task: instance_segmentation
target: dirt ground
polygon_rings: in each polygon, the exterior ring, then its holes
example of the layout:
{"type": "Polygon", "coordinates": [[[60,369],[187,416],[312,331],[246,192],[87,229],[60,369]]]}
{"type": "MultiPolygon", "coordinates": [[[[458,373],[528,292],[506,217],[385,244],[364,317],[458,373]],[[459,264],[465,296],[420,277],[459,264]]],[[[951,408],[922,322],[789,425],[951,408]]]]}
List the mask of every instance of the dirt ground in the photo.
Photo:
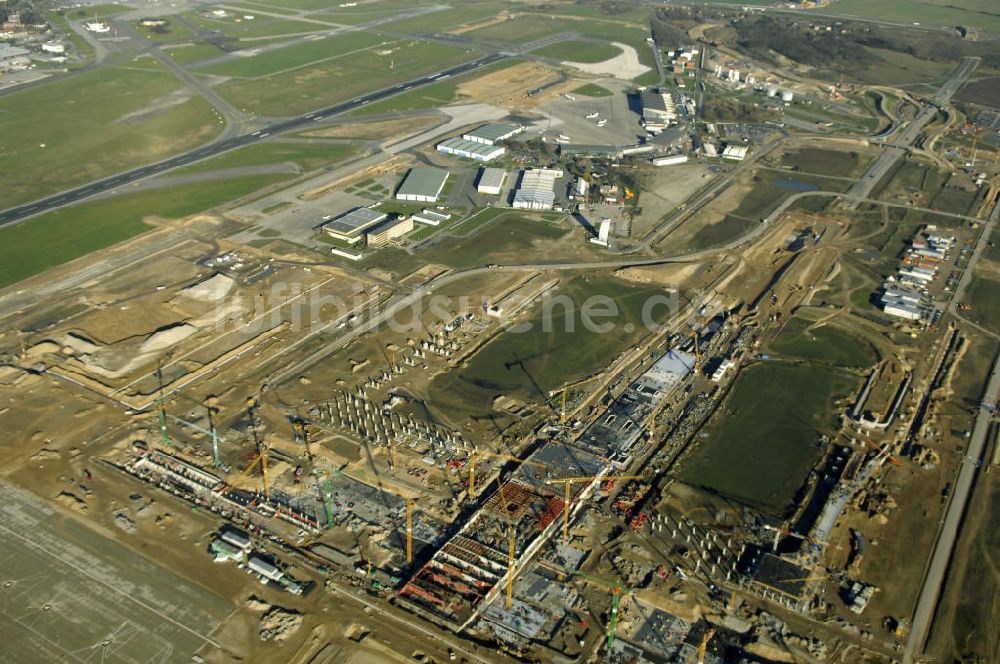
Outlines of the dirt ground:
{"type": "Polygon", "coordinates": [[[440,122],[437,117],[415,117],[410,118],[364,122],[353,122],[307,132],[302,136],[329,138],[352,138],[372,140],[383,140],[390,137],[398,139],[415,134],[440,122]]]}
{"type": "Polygon", "coordinates": [[[526,96],[529,91],[560,80],[561,76],[560,72],[552,67],[540,63],[526,62],[484,75],[458,85],[457,95],[461,103],[484,102],[516,111],[532,109],[565,92],[580,86],[582,81],[574,79],[568,79],[550,87],[530,97],[526,96]]]}

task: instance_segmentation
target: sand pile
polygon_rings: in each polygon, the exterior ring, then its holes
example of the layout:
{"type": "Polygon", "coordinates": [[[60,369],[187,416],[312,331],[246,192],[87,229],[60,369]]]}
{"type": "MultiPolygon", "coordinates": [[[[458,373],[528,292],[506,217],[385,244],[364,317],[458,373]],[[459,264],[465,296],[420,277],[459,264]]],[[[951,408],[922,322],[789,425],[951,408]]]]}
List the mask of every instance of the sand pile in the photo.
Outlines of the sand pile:
{"type": "Polygon", "coordinates": [[[233,279],[221,273],[216,273],[211,277],[180,291],[178,293],[194,300],[209,302],[215,302],[221,300],[231,291],[235,284],[233,279]]]}
{"type": "Polygon", "coordinates": [[[192,325],[185,323],[180,323],[162,328],[150,335],[139,347],[140,353],[152,353],[164,350],[184,340],[196,332],[198,328],[192,325]]]}

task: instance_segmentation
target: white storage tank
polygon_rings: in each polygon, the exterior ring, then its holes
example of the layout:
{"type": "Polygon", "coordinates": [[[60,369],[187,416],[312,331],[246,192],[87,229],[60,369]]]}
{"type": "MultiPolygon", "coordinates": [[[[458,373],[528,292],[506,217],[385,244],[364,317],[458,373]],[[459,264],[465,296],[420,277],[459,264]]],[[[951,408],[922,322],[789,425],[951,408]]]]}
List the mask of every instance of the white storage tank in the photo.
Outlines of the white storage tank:
{"type": "Polygon", "coordinates": [[[781,91],[781,100],[786,103],[791,103],[794,97],[793,92],[789,90],[781,91]]]}

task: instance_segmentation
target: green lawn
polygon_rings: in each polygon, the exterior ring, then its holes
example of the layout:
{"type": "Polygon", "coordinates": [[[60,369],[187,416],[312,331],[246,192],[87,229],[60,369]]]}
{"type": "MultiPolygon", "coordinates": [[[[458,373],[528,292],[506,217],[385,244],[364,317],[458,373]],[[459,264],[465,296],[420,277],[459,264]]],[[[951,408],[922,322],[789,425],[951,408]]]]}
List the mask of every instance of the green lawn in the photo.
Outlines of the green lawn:
{"type": "Polygon", "coordinates": [[[147,59],[142,59],[143,68],[109,67],[83,73],[0,97],[0,117],[4,118],[0,141],[0,179],[3,183],[0,207],[11,206],[190,149],[213,138],[220,126],[209,105],[197,96],[175,106],[157,107],[155,102],[181,87],[176,78],[147,59]],[[140,111],[149,113],[139,116],[127,117],[140,111]]]}
{"type": "Polygon", "coordinates": [[[0,230],[0,287],[5,287],[55,266],[83,256],[145,232],[150,228],[142,219],[148,215],[177,218],[200,212],[245,195],[280,179],[285,176],[255,176],[138,193],[81,204],[58,210],[0,230]]]}
{"type": "Polygon", "coordinates": [[[253,40],[257,41],[268,38],[300,33],[319,32],[335,28],[332,21],[328,27],[323,24],[296,20],[289,20],[261,15],[255,15],[255,19],[235,21],[240,15],[231,12],[225,17],[219,18],[204,16],[198,11],[189,11],[182,14],[190,23],[204,30],[217,31],[225,36],[245,40],[253,40]]]}
{"type": "MultiPolygon", "coordinates": [[[[388,29],[417,33],[432,33],[446,31],[460,26],[479,22],[497,15],[500,10],[505,7],[504,3],[466,3],[466,0],[461,3],[452,3],[450,8],[412,18],[405,18],[388,24],[388,29]]],[[[366,6],[381,6],[381,2],[375,5],[366,6]]]]}
{"type": "Polygon", "coordinates": [[[531,51],[535,55],[565,61],[588,63],[598,63],[614,58],[622,53],[621,49],[610,44],[604,44],[592,42],[570,40],[553,44],[531,51]]]}
{"type": "Polygon", "coordinates": [[[782,166],[797,170],[831,176],[846,177],[856,177],[861,175],[868,160],[862,161],[861,155],[857,152],[851,151],[831,150],[816,148],[801,148],[786,152],[781,157],[782,166]]]}
{"type": "Polygon", "coordinates": [[[198,62],[220,56],[226,54],[223,50],[214,45],[206,43],[193,43],[189,45],[180,45],[164,49],[169,56],[176,62],[180,64],[188,64],[198,62]]]}
{"type": "Polygon", "coordinates": [[[907,24],[918,23],[926,27],[944,27],[967,26],[994,33],[1000,33],[1000,7],[995,3],[971,3],[960,0],[950,0],[946,3],[937,4],[926,0],[881,0],[874,2],[867,0],[839,0],[827,7],[814,9],[813,13],[822,14],[828,12],[907,24]]]}
{"type": "Polygon", "coordinates": [[[167,17],[158,17],[167,21],[167,25],[163,26],[143,26],[136,22],[135,29],[152,41],[159,42],[177,42],[183,40],[196,39],[195,33],[189,28],[178,20],[167,17]]]}
{"type": "Polygon", "coordinates": [[[372,50],[349,54],[319,65],[309,66],[253,80],[234,79],[217,86],[216,90],[239,108],[263,115],[278,116],[299,114],[373,90],[411,79],[420,75],[473,59],[476,54],[461,48],[428,42],[410,41],[395,45],[391,53],[379,54],[372,50]]]}
{"type": "Polygon", "coordinates": [[[360,150],[359,146],[347,144],[313,143],[290,143],[268,142],[255,144],[229,152],[213,158],[172,171],[171,174],[202,172],[233,168],[289,162],[295,163],[305,172],[316,170],[324,166],[337,163],[357,154],[360,150]]]}
{"type": "Polygon", "coordinates": [[[521,43],[532,41],[553,34],[569,30],[577,30],[577,22],[573,22],[571,28],[566,20],[550,15],[523,14],[516,18],[474,30],[467,33],[469,37],[482,40],[521,43]]]}
{"type": "Polygon", "coordinates": [[[364,32],[355,32],[322,40],[311,41],[249,57],[243,57],[210,66],[198,71],[200,73],[253,78],[265,76],[342,56],[349,52],[368,48],[386,42],[381,36],[364,32]]]}
{"type": "MultiPolygon", "coordinates": [[[[828,323],[811,330],[807,329],[816,321],[801,314],[797,314],[787,322],[780,334],[768,343],[768,352],[791,358],[816,361],[844,367],[869,367],[878,360],[876,350],[868,343],[833,324],[828,323]]],[[[820,312],[814,316],[824,314],[820,312]]]]}
{"type": "MultiPolygon", "coordinates": [[[[470,235],[480,229],[486,224],[500,216],[510,213],[510,211],[503,208],[489,208],[478,211],[475,215],[471,215],[453,228],[452,232],[457,235],[466,236],[470,235]]],[[[511,212],[512,216],[517,216],[517,215],[511,212]]]]}
{"type": "Polygon", "coordinates": [[[613,96],[614,93],[598,85],[589,83],[573,90],[573,94],[597,98],[604,97],[613,96]]]}
{"type": "MultiPolygon", "coordinates": [[[[439,375],[430,386],[431,402],[439,404],[450,404],[461,401],[459,408],[488,413],[494,397],[503,393],[538,402],[548,401],[547,392],[569,381],[583,377],[604,366],[612,358],[649,333],[642,324],[642,309],[649,298],[665,294],[656,286],[640,286],[602,275],[583,275],[564,281],[550,298],[544,298],[533,305],[526,329],[515,329],[504,332],[479,351],[461,369],[439,375]],[[590,319],[597,324],[610,323],[612,327],[606,333],[586,328],[581,320],[585,301],[598,295],[605,302],[615,302],[617,313],[606,318],[594,316],[590,319]],[[565,298],[572,303],[571,308],[562,303],[565,298]]],[[[658,314],[666,310],[660,307],[654,310],[658,314]]]]}
{"type": "Polygon", "coordinates": [[[568,231],[554,227],[548,223],[513,215],[503,215],[498,223],[491,224],[482,231],[467,238],[448,238],[421,253],[427,261],[439,263],[457,268],[463,268],[486,264],[492,262],[516,262],[523,257],[523,252],[533,248],[536,241],[552,241],[565,235],[568,231]]]}
{"type": "Polygon", "coordinates": [[[679,471],[681,479],[692,485],[702,487],[761,509],[775,516],[782,516],[823,452],[817,443],[818,435],[829,430],[834,414],[834,401],[854,388],[858,379],[835,370],[819,366],[782,364],[775,362],[750,367],[743,370],[730,394],[710,421],[705,431],[708,435],[682,464],[679,471]]]}

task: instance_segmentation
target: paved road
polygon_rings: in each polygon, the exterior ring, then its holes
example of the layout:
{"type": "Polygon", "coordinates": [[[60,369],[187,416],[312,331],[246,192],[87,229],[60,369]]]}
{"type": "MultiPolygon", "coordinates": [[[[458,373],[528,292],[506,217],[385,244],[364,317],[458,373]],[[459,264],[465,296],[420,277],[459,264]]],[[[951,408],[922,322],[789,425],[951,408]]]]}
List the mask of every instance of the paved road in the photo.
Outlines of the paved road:
{"type": "MultiPolygon", "coordinates": [[[[296,377],[354,339],[376,330],[383,324],[394,319],[397,313],[410,310],[418,304],[423,297],[431,295],[437,289],[468,277],[493,272],[515,272],[541,270],[571,271],[622,268],[693,262],[720,253],[729,252],[755,239],[770,228],[773,221],[777,219],[791,206],[800,199],[812,196],[824,196],[841,197],[843,193],[823,191],[809,191],[790,195],[766,218],[746,234],[721,246],[681,255],[651,258],[623,258],[607,261],[585,262],[546,262],[475,267],[447,273],[435,278],[405,294],[401,294],[390,300],[374,314],[327,344],[292,364],[281,369],[269,377],[268,384],[278,385],[288,379],[296,377]]],[[[334,329],[342,323],[344,319],[336,319],[312,331],[310,337],[334,329]]]]}
{"type": "Polygon", "coordinates": [[[964,58],[933,97],[930,104],[926,104],[917,117],[898,132],[892,145],[886,145],[885,150],[858,183],[850,189],[848,196],[856,205],[857,199],[868,198],[874,188],[894,166],[899,159],[905,155],[912,146],[925,126],[937,115],[940,106],[947,104],[956,91],[961,87],[979,64],[979,58],[964,58]]]}
{"type": "Polygon", "coordinates": [[[353,110],[360,106],[381,100],[414,88],[429,84],[446,77],[459,75],[494,63],[506,58],[506,54],[496,53],[397,85],[368,93],[349,101],[343,102],[297,117],[276,122],[256,132],[230,137],[154,164],[150,164],[10,209],[0,212],[0,227],[18,222],[51,210],[87,199],[91,197],[164,172],[263,140],[273,133],[285,132],[306,127],[319,120],[353,110]]]}
{"type": "MultiPolygon", "coordinates": [[[[969,500],[972,486],[987,444],[993,413],[989,408],[981,408],[978,414],[968,448],[962,460],[952,494],[918,598],[909,638],[903,650],[903,663],[908,664],[921,654],[935,613],[962,522],[969,500]]],[[[988,242],[1000,216],[1000,203],[994,207],[951,300],[949,307],[952,314],[960,318],[957,307],[971,278],[975,264],[988,242]]],[[[990,378],[981,401],[992,408],[1000,397],[1000,354],[994,362],[990,378]]]]}

